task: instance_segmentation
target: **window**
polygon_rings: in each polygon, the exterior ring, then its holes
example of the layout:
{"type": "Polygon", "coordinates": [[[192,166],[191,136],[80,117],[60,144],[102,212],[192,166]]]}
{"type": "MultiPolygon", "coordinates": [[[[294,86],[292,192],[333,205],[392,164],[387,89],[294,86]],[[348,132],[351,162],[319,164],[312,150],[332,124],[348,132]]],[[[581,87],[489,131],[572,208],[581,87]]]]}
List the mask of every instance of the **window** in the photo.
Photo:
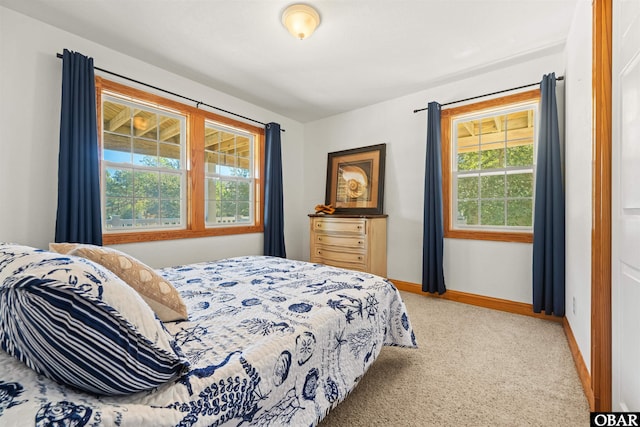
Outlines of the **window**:
{"type": "Polygon", "coordinates": [[[239,132],[229,128],[207,121],[205,125],[205,178],[206,182],[205,221],[207,226],[214,226],[230,223],[253,223],[253,212],[251,208],[254,197],[252,189],[252,174],[253,166],[252,157],[253,138],[251,134],[239,132]]]}
{"type": "Polygon", "coordinates": [[[103,241],[107,244],[258,232],[263,231],[262,218],[262,174],[264,129],[256,127],[99,78],[97,78],[101,152],[101,184],[103,231],[103,241]]]}
{"type": "Polygon", "coordinates": [[[442,111],[443,149],[443,200],[445,216],[445,237],[454,238],[528,242],[532,241],[536,127],[538,116],[539,91],[536,90],[442,111]]]}

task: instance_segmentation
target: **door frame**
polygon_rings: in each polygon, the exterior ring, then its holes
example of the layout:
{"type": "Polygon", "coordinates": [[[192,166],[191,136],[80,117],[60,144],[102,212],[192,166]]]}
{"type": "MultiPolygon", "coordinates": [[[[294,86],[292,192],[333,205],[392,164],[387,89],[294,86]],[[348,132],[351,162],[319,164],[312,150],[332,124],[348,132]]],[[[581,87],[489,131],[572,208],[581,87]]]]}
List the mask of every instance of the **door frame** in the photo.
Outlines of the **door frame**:
{"type": "Polygon", "coordinates": [[[593,0],[592,74],[593,118],[593,196],[591,258],[591,385],[594,398],[592,411],[612,411],[612,354],[611,271],[611,223],[612,219],[611,182],[612,136],[612,0],[593,0]]]}

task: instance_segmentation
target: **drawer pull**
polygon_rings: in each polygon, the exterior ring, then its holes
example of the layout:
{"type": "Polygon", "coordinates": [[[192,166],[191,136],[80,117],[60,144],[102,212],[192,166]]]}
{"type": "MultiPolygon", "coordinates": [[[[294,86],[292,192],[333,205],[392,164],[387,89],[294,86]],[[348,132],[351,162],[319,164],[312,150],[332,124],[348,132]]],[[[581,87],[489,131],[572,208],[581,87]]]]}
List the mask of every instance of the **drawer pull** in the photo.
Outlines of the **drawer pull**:
{"type": "Polygon", "coordinates": [[[320,237],[317,238],[318,241],[322,241],[322,238],[320,237]]]}
{"type": "Polygon", "coordinates": [[[358,230],[361,230],[362,228],[361,224],[360,226],[359,224],[357,227],[358,230]]]}
{"type": "Polygon", "coordinates": [[[358,241],[358,245],[362,245],[364,243],[362,241],[358,241]]]}
{"type": "Polygon", "coordinates": [[[363,257],[362,256],[358,256],[358,260],[363,260],[363,257]]]}

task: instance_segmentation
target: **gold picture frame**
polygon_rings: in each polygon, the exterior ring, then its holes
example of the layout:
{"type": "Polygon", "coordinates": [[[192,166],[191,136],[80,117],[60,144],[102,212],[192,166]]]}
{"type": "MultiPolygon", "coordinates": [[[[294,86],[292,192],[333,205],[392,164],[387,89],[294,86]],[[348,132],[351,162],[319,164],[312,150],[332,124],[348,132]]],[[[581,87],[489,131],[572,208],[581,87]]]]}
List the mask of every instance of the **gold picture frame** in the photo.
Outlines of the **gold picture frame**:
{"type": "Polygon", "coordinates": [[[326,191],[325,204],[334,206],[337,214],[383,214],[384,180],[386,149],[386,144],[379,144],[370,146],[328,153],[326,191]]]}

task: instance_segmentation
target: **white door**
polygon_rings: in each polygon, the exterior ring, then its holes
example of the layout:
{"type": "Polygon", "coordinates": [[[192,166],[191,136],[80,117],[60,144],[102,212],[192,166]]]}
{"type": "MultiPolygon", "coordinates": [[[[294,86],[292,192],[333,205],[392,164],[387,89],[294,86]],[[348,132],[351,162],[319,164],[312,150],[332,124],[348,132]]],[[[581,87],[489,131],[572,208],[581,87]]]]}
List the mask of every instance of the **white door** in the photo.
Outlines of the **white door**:
{"type": "Polygon", "coordinates": [[[612,77],[612,268],[612,411],[640,411],[640,0],[613,0],[612,77]]]}

